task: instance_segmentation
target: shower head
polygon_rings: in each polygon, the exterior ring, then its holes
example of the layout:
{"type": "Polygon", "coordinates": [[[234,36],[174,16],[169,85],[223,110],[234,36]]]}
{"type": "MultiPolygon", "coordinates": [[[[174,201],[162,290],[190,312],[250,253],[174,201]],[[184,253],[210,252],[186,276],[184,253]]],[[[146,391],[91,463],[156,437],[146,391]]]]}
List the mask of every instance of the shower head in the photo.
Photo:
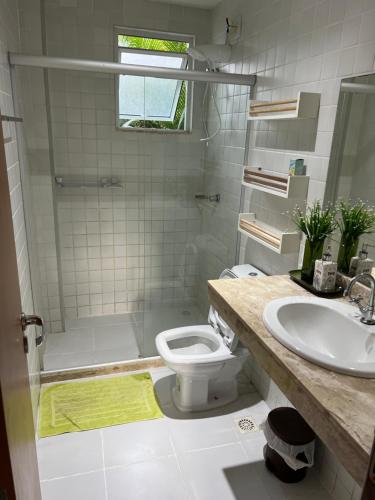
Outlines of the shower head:
{"type": "Polygon", "coordinates": [[[188,50],[188,54],[194,59],[199,61],[211,63],[215,66],[221,63],[225,63],[229,62],[231,54],[231,47],[227,45],[221,44],[208,44],[206,45],[199,45],[195,47],[190,47],[188,50]]]}

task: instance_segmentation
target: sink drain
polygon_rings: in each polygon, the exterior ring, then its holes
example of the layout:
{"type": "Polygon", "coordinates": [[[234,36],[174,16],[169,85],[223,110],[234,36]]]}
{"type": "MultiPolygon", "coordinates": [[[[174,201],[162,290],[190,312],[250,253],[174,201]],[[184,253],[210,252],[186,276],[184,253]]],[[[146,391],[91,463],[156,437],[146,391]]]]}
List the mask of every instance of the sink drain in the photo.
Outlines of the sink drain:
{"type": "Polygon", "coordinates": [[[239,431],[242,433],[247,433],[251,432],[258,431],[258,428],[252,417],[248,416],[238,418],[234,420],[237,426],[239,431]]]}

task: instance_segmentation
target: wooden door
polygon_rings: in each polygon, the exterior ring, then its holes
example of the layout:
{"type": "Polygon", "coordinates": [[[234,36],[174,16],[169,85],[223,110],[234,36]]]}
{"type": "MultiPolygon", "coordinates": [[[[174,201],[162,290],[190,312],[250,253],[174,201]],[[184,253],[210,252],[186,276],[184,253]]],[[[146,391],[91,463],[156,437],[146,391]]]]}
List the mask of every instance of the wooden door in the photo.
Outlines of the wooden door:
{"type": "Polygon", "coordinates": [[[2,126],[0,126],[0,397],[0,500],[41,500],[31,400],[29,377],[20,318],[21,312],[21,303],[12,219],[2,126]]]}
{"type": "Polygon", "coordinates": [[[374,440],[371,457],[366,482],[363,490],[361,500],[375,500],[375,438],[374,440]]]}

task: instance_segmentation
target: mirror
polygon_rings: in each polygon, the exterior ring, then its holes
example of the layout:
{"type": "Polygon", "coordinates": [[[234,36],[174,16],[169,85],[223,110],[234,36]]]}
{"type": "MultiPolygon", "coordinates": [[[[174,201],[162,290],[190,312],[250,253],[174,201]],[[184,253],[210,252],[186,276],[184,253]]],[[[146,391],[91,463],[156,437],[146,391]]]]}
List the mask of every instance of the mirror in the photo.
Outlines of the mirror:
{"type": "MultiPolygon", "coordinates": [[[[335,125],[331,155],[330,159],[325,197],[325,203],[334,203],[340,199],[355,201],[361,200],[370,206],[375,207],[375,74],[342,79],[335,125]]],[[[375,260],[375,233],[362,235],[359,244],[359,250],[366,242],[369,257],[375,260]]]]}

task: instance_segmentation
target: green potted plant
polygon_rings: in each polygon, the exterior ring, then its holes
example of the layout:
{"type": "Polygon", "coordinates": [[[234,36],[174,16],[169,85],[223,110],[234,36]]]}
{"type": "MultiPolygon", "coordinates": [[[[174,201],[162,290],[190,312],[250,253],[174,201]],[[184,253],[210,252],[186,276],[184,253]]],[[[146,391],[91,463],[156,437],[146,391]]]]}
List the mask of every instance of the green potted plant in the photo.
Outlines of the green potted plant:
{"type": "Polygon", "coordinates": [[[339,271],[348,275],[351,258],[357,254],[360,235],[372,233],[375,226],[375,213],[373,208],[366,206],[365,202],[359,201],[352,204],[345,201],[339,201],[337,208],[340,215],[338,225],[341,233],[341,237],[337,262],[339,271]]]}
{"type": "Polygon", "coordinates": [[[319,201],[315,201],[312,206],[308,207],[305,213],[298,207],[294,210],[293,217],[293,221],[297,227],[306,237],[301,276],[302,279],[311,284],[313,280],[315,261],[322,257],[324,242],[327,237],[333,233],[337,226],[336,218],[336,208],[330,207],[323,209],[319,201]]]}

